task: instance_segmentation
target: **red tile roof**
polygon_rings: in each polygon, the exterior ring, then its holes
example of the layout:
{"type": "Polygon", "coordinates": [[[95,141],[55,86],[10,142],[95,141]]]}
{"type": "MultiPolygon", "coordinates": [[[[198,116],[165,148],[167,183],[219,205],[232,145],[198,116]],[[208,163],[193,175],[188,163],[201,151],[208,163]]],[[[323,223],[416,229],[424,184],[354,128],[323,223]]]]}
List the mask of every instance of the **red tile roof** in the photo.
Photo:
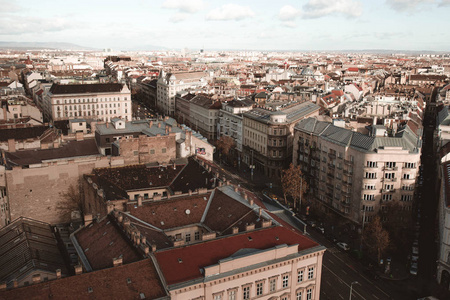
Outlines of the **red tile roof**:
{"type": "Polygon", "coordinates": [[[109,215],[99,222],[95,221],[91,224],[77,232],[75,236],[93,270],[98,270],[114,266],[113,265],[113,259],[122,256],[124,265],[133,262],[144,259],[130,243],[127,238],[123,237],[120,229],[117,225],[113,216],[109,215]]]}
{"type": "Polygon", "coordinates": [[[166,296],[165,290],[161,282],[155,267],[150,259],[146,259],[138,262],[107,269],[45,282],[24,287],[4,291],[0,291],[0,299],[102,299],[141,299],[141,292],[146,299],[154,299],[166,296]]]}
{"type": "Polygon", "coordinates": [[[171,285],[203,277],[200,269],[212,265],[217,264],[219,260],[229,257],[241,249],[245,248],[260,249],[260,250],[267,249],[283,244],[292,245],[298,244],[299,251],[318,246],[318,244],[306,237],[302,235],[297,234],[286,228],[280,226],[278,227],[272,227],[230,236],[187,246],[160,251],[155,253],[160,268],[166,280],[167,284],[171,285]]]}

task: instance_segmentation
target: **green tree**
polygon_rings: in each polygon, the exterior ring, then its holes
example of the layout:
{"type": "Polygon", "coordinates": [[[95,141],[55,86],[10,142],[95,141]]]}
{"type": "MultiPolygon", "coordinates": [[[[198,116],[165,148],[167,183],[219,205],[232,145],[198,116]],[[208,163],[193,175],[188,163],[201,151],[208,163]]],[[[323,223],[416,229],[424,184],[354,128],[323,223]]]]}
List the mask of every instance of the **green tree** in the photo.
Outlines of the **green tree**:
{"type": "Polygon", "coordinates": [[[301,206],[301,201],[308,188],[308,184],[304,179],[301,169],[299,165],[295,166],[291,163],[289,168],[282,171],[281,182],[285,200],[287,202],[286,196],[292,197],[294,203],[294,209],[298,208],[296,204],[298,200],[299,205],[298,209],[300,212],[301,206]]]}

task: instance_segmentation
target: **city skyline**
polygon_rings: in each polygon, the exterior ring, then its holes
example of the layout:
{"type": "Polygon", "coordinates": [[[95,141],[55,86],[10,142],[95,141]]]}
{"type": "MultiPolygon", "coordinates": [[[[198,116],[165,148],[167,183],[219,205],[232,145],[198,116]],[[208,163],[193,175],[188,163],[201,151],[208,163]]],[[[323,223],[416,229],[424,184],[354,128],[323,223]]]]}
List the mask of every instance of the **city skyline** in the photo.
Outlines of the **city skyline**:
{"type": "Polygon", "coordinates": [[[75,7],[65,3],[46,1],[36,6],[30,1],[0,1],[2,8],[0,23],[0,40],[15,42],[51,42],[72,43],[96,49],[111,48],[118,50],[144,49],[153,46],[163,49],[173,49],[188,48],[192,49],[279,50],[295,51],[300,50],[354,50],[381,49],[419,51],[423,50],[438,51],[448,51],[450,47],[450,34],[445,31],[446,15],[450,10],[450,0],[422,1],[389,0],[385,1],[345,0],[334,1],[316,0],[271,2],[267,1],[230,1],[226,2],[197,0],[190,1],[168,0],[160,2],[132,1],[126,6],[122,2],[112,1],[78,2],[75,7]]]}

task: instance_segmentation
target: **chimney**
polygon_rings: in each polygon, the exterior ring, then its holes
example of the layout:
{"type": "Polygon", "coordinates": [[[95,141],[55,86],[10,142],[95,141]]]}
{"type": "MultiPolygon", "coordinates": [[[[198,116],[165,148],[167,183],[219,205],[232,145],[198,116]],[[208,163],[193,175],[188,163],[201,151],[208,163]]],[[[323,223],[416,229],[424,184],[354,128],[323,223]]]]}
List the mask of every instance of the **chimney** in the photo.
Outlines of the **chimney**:
{"type": "Polygon", "coordinates": [[[41,279],[41,278],[40,274],[34,274],[32,277],[33,284],[35,284],[40,283],[41,279]]]}
{"type": "Polygon", "coordinates": [[[142,196],[138,196],[137,203],[138,207],[141,207],[142,205],[143,197],[142,196]]]}
{"type": "Polygon", "coordinates": [[[167,125],[166,124],[165,130],[166,136],[169,132],[169,130],[167,125]]]}
{"type": "Polygon", "coordinates": [[[13,287],[16,288],[18,287],[18,283],[17,279],[14,279],[13,282],[13,287]]]}
{"type": "Polygon", "coordinates": [[[210,233],[205,233],[202,235],[202,239],[203,241],[208,240],[210,240],[216,238],[216,232],[212,232],[210,233]]]}
{"type": "Polygon", "coordinates": [[[249,205],[252,206],[254,205],[254,201],[253,198],[250,198],[249,201],[249,205]]]}
{"type": "Polygon", "coordinates": [[[92,214],[87,214],[84,216],[84,220],[85,226],[87,226],[92,223],[92,218],[93,220],[92,214]]]}
{"type": "Polygon", "coordinates": [[[161,128],[161,123],[159,121],[157,127],[160,128],[161,128]]]}
{"type": "Polygon", "coordinates": [[[152,252],[156,252],[157,248],[158,247],[154,244],[151,245],[152,251],[152,252]]]}
{"type": "Polygon", "coordinates": [[[262,212],[262,208],[260,206],[259,211],[259,217],[261,217],[262,212]]]}
{"type": "Polygon", "coordinates": [[[113,258],[113,267],[120,266],[121,266],[123,262],[123,258],[121,257],[117,257],[119,258],[113,258]]]}
{"type": "Polygon", "coordinates": [[[109,128],[109,122],[106,122],[106,128],[109,128]]]}
{"type": "Polygon", "coordinates": [[[60,144],[58,141],[55,141],[53,144],[53,148],[59,148],[60,144]]]}
{"type": "Polygon", "coordinates": [[[127,217],[125,220],[124,218],[123,226],[125,227],[130,226],[130,221],[127,217]]]}
{"type": "Polygon", "coordinates": [[[239,232],[239,228],[236,226],[234,227],[232,227],[232,232],[233,234],[237,234],[239,232]]]}
{"type": "Polygon", "coordinates": [[[192,195],[192,191],[190,190],[188,190],[188,195],[191,196],[192,195]]]}
{"type": "Polygon", "coordinates": [[[142,244],[146,244],[146,236],[143,236],[142,234],[141,238],[141,242],[142,244]]]}
{"type": "Polygon", "coordinates": [[[246,225],[246,231],[250,231],[255,229],[255,224],[251,223],[251,224],[246,225]]]}
{"type": "MultiPolygon", "coordinates": [[[[238,193],[238,191],[239,191],[237,186],[234,187],[234,192],[238,193]]],[[[226,182],[229,183],[229,182],[230,181],[226,182]]]]}
{"type": "Polygon", "coordinates": [[[7,286],[7,285],[6,281],[4,281],[0,283],[0,290],[6,290],[7,286]]]}
{"type": "Polygon", "coordinates": [[[262,225],[263,228],[270,227],[272,224],[272,220],[263,220],[262,225]]]}
{"type": "Polygon", "coordinates": [[[78,264],[79,265],[74,266],[75,274],[78,275],[82,274],[83,270],[82,265],[78,264]]]}
{"type": "Polygon", "coordinates": [[[122,214],[119,214],[117,218],[118,223],[122,223],[123,219],[123,218],[122,214]]]}
{"type": "Polygon", "coordinates": [[[61,278],[61,269],[57,269],[56,272],[56,278],[59,279],[61,278]]]}
{"type": "Polygon", "coordinates": [[[150,121],[149,123],[149,127],[150,129],[153,125],[153,121],[150,121]]]}
{"type": "Polygon", "coordinates": [[[14,152],[16,151],[15,146],[15,139],[8,139],[8,152],[14,152]]]}
{"type": "Polygon", "coordinates": [[[76,131],[75,136],[76,141],[80,141],[84,140],[84,136],[83,132],[77,132],[76,131]]]}

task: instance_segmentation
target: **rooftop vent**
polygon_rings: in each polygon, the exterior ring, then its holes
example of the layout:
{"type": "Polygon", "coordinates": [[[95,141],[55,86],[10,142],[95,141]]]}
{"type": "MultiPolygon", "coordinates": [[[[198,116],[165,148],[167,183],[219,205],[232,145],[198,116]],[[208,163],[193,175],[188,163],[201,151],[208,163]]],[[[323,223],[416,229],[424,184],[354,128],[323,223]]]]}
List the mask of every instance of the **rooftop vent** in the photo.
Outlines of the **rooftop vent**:
{"type": "Polygon", "coordinates": [[[185,211],[186,215],[190,215],[190,213],[191,213],[189,209],[186,209],[185,211]]]}

